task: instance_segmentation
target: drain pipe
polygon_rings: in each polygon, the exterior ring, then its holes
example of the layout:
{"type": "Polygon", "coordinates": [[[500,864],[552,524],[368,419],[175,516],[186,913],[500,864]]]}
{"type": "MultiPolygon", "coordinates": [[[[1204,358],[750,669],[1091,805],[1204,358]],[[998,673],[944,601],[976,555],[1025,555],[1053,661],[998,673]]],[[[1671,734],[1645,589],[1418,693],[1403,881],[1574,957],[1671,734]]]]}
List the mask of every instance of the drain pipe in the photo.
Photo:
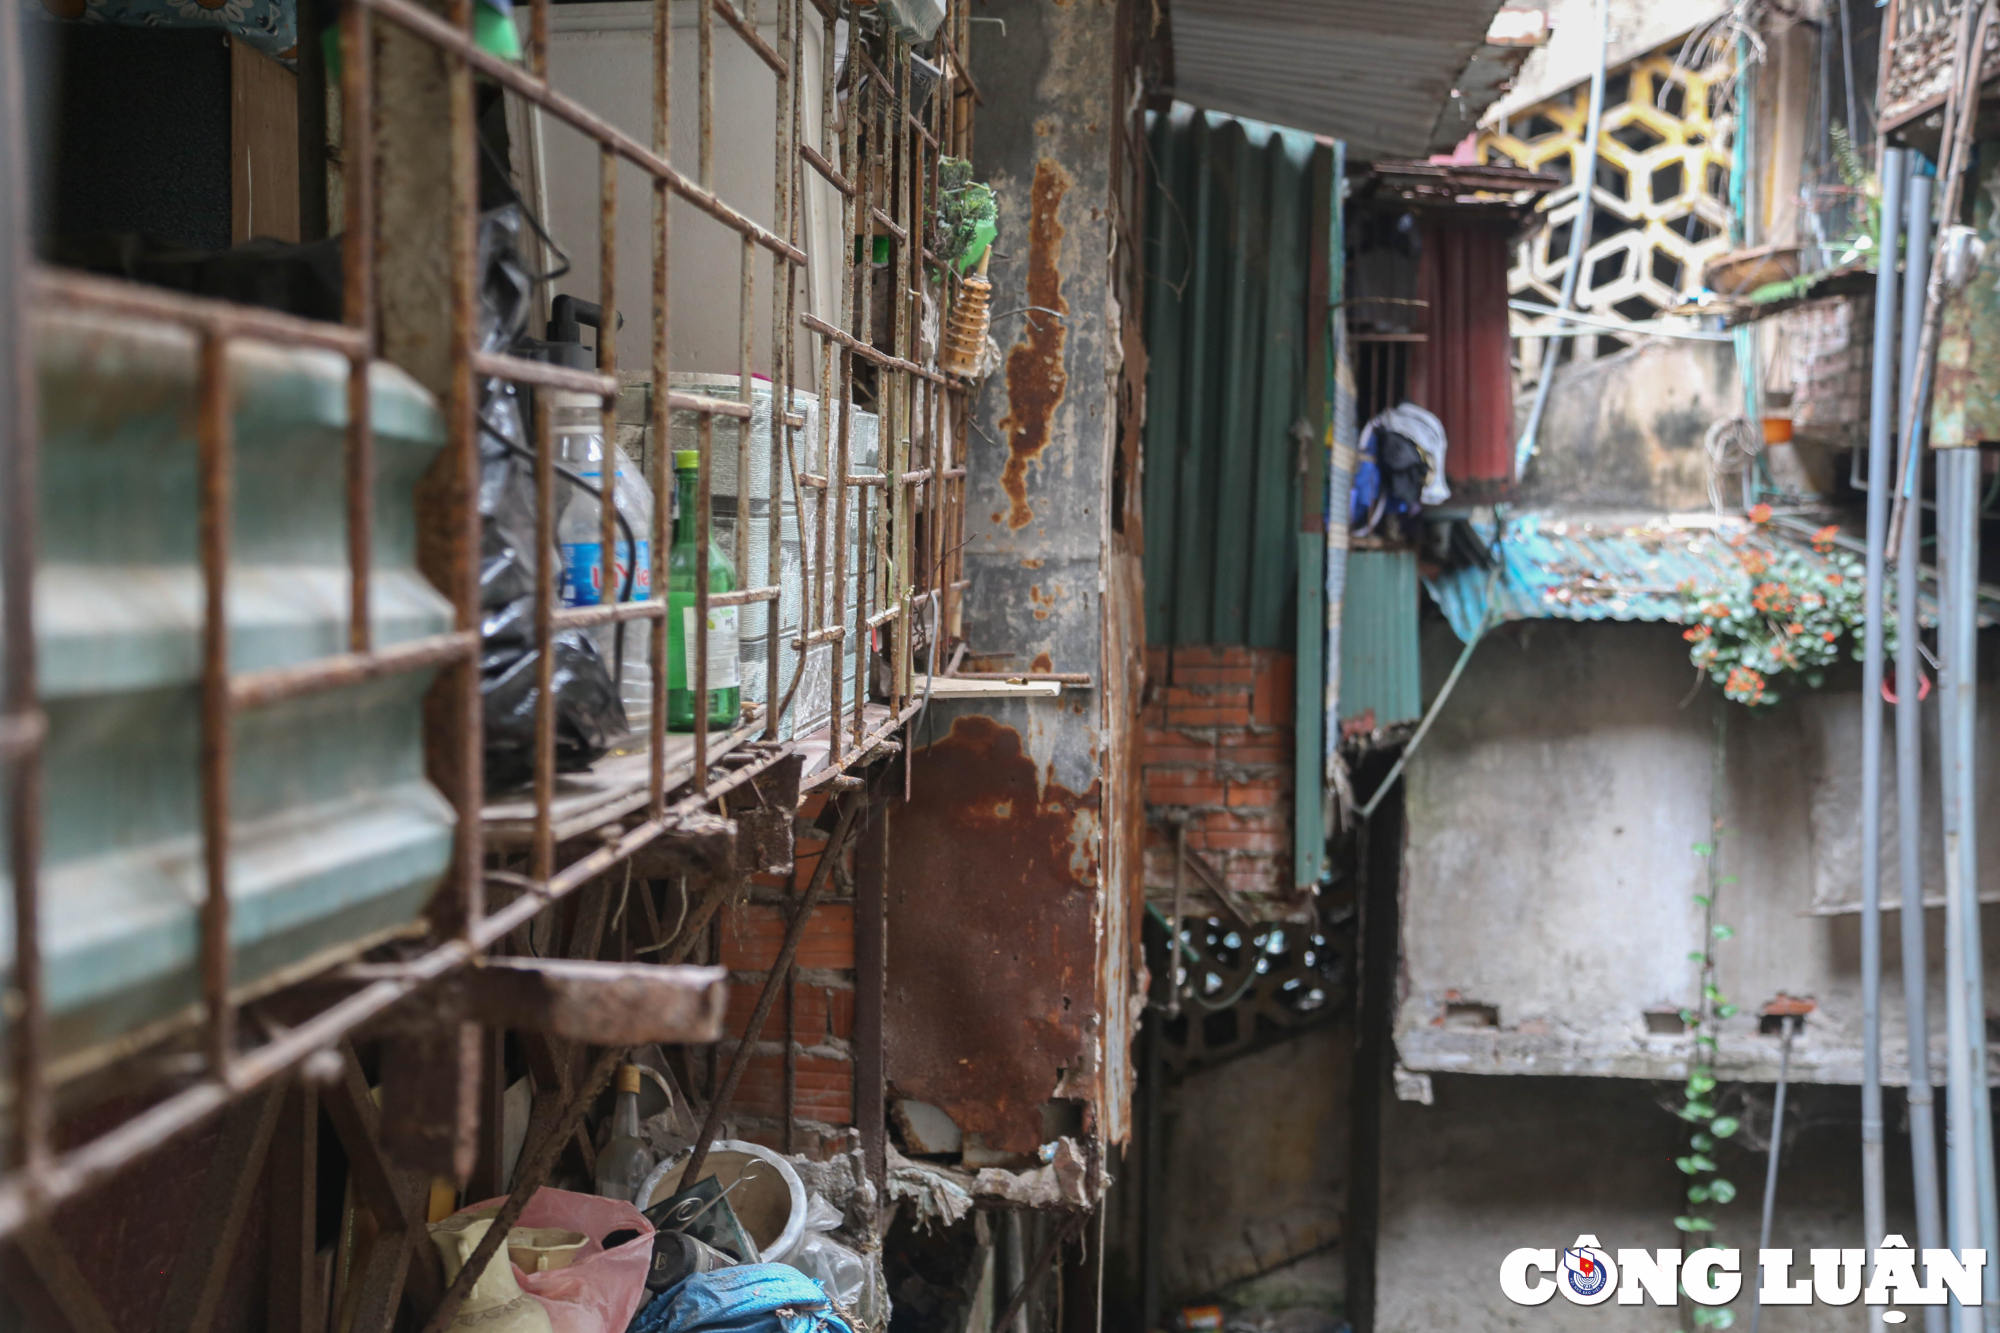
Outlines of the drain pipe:
{"type": "MultiPolygon", "coordinates": [[[[1950,1078],[1947,1101],[1947,1144],[1951,1183],[1949,1210],[1953,1247],[1996,1249],[2000,1210],[1996,1210],[1990,1095],[1987,1086],[1982,944],[1978,902],[1974,708],[1976,704],[1979,457],[1977,448],[1949,448],[1934,451],[1939,490],[1941,689],[1940,731],[1943,747],[1945,861],[1947,904],[1947,992],[1950,1078]]],[[[1989,1263],[1984,1290],[1984,1320],[1961,1314],[1961,1330],[1993,1329],[2000,1320],[2000,1275],[1989,1263]]]]}
{"type": "Polygon", "coordinates": [[[1598,30],[1595,65],[1592,73],[1585,133],[1579,156],[1580,168],[1572,177],[1578,185],[1578,213],[1572,226],[1567,266],[1557,307],[1559,316],[1555,330],[1544,341],[1540,375],[1533,404],[1515,454],[1514,477],[1518,481],[1538,447],[1538,431],[1550,394],[1561,337],[1572,329],[1559,315],[1572,309],[1586,250],[1591,244],[1594,216],[1594,179],[1606,81],[1609,34],[1609,0],[1595,0],[1598,30]]]}
{"type": "MultiPolygon", "coordinates": [[[[1780,1018],[1782,1032],[1779,1071],[1775,1091],[1760,1226],[1759,1255],[1769,1249],[1773,1227],[1775,1194],[1779,1176],[1782,1136],[1786,1105],[1790,1057],[1793,1039],[1802,1018],[1788,1014],[1780,1018]]],[[[1761,1300],[1752,1306],[1750,1333],[1758,1333],[1762,1307],[1761,1300]]]]}
{"type": "MultiPolygon", "coordinates": [[[[1871,390],[1864,599],[1864,671],[1862,687],[1862,898],[1860,925],[1863,1019],[1861,1142],[1865,1248],[1872,1254],[1886,1233],[1881,1065],[1881,918],[1880,913],[1882,800],[1885,542],[1893,470],[1899,233],[1908,165],[1905,150],[1889,149],[1883,159],[1881,243],[1878,249],[1871,390]]],[[[1880,1307],[1870,1307],[1870,1327],[1880,1327],[1880,1307]]]]}
{"type": "MultiPolygon", "coordinates": [[[[1901,901],[1900,934],[1908,1051],[1906,1091],[1910,1129],[1914,1212],[1920,1250],[1944,1246],[1938,1172],[1934,1094],[1928,1060],[1927,970],[1921,857],[1922,809],[1922,676],[1919,583],[1921,523],[1916,510],[1907,509],[1896,559],[1896,607],[1899,636],[1896,669],[1896,749],[1898,842],[1901,901]]],[[[1927,282],[1933,178],[1919,170],[1912,171],[1906,192],[1905,267],[1902,296],[1902,382],[1906,385],[1915,378],[1927,282]]],[[[1905,403],[1901,428],[1907,458],[1917,459],[1923,443],[1920,424],[1905,403]]],[[[1923,1306],[1924,1333],[1945,1333],[1946,1312],[1942,1306],[1923,1306]]],[[[1905,491],[1906,505],[1918,498],[1911,487],[1905,491]]]]}

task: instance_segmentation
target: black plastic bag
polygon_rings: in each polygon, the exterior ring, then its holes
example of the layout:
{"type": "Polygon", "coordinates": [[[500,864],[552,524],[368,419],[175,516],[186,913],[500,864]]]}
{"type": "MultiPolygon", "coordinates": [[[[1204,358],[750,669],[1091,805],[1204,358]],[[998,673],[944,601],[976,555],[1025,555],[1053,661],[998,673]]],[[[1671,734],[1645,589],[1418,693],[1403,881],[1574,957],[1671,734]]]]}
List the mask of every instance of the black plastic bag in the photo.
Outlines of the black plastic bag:
{"type": "MultiPolygon", "coordinates": [[[[480,592],[485,784],[489,791],[503,791],[533,778],[537,659],[534,631],[535,561],[557,559],[554,550],[536,550],[532,464],[521,396],[513,383],[495,378],[480,385],[479,426],[481,543],[480,592]]],[[[630,731],[607,664],[587,631],[572,628],[555,634],[552,686],[556,697],[556,766],[560,772],[586,768],[630,731]]],[[[483,214],[480,225],[480,345],[486,351],[510,350],[525,332],[531,286],[517,249],[523,215],[510,204],[483,214]]]]}

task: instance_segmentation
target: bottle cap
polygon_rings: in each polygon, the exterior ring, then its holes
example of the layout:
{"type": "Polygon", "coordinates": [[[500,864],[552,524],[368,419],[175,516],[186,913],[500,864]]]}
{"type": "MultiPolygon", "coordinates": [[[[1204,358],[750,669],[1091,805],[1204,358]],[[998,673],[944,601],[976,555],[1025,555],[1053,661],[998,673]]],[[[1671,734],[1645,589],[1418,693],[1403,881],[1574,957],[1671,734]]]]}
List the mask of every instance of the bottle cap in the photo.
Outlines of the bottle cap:
{"type": "Polygon", "coordinates": [[[638,1065],[627,1063],[620,1066],[617,1072],[616,1089],[618,1093],[638,1093],[641,1089],[641,1073],[638,1065]]]}
{"type": "Polygon", "coordinates": [[[674,450],[674,466],[677,470],[698,468],[700,460],[699,450],[689,449],[674,450]]]}

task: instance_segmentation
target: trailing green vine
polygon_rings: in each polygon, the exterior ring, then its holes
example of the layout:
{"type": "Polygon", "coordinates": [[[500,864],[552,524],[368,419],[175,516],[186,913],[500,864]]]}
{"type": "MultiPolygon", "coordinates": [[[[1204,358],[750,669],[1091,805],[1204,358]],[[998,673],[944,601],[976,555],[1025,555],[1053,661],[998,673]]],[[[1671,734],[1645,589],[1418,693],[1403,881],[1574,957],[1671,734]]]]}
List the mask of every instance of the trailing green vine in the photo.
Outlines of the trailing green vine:
{"type": "MultiPolygon", "coordinates": [[[[1692,1241],[1704,1246],[1717,1225],[1706,1208],[1730,1203],[1738,1194],[1735,1184],[1722,1175],[1713,1155],[1720,1141],[1731,1137],[1741,1128],[1738,1118],[1718,1113],[1715,1105],[1717,1032],[1720,1023],[1739,1012],[1718,985],[1717,946],[1733,937],[1734,930],[1717,916],[1721,891],[1739,877],[1721,873],[1718,850],[1725,833],[1720,816],[1726,740],[1727,709],[1716,709],[1712,797],[1712,841],[1693,844],[1692,851],[1706,862],[1706,892],[1692,895],[1701,912],[1701,947],[1687,956],[1698,965],[1698,997],[1694,1005],[1680,1010],[1681,1021],[1693,1035],[1683,1104],[1677,1115],[1691,1127],[1687,1154],[1675,1157],[1675,1165],[1687,1179],[1686,1210],[1674,1218],[1674,1226],[1692,1241]]],[[[1732,1310],[1697,1306],[1692,1319],[1697,1326],[1727,1329],[1735,1322],[1732,1310]]]]}

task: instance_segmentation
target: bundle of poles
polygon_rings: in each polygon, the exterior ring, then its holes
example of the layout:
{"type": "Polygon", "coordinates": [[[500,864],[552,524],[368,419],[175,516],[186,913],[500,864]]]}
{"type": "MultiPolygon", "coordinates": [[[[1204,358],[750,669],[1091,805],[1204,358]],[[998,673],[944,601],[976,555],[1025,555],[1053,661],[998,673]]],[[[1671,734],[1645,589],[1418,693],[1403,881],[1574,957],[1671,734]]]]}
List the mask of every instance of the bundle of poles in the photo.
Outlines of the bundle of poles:
{"type": "MultiPolygon", "coordinates": [[[[1979,441],[1934,449],[1934,501],[1923,501],[1920,466],[1945,286],[1932,246],[1947,243],[1958,216],[1979,98],[1980,64],[1962,53],[1983,51],[1995,4],[1966,5],[1941,150],[1941,176],[1915,151],[1884,147],[1880,157],[1882,219],[1876,291],[1868,460],[1863,741],[1862,956],[1864,1019],[1862,1129],[1864,1223],[1871,1252],[1886,1234],[1881,1043],[1882,843],[1889,569],[1893,565],[1893,610],[1898,628],[1893,698],[1901,957],[1908,1035],[1907,1089],[1917,1247],[2000,1252],[2000,1214],[1996,1201],[1979,908],[1975,756],[1980,477],[1979,441]],[[1930,1054],[1922,860],[1923,769],[1921,702],[1925,697],[1919,598],[1922,512],[1932,508],[1937,552],[1938,719],[1945,877],[1945,1148],[1940,1171],[1930,1054]],[[1933,199],[1942,204],[1933,230],[1933,199]]],[[[2000,1273],[1990,1261],[1985,1268],[1983,1308],[1925,1306],[1924,1333],[2000,1331],[2000,1273]]]]}

